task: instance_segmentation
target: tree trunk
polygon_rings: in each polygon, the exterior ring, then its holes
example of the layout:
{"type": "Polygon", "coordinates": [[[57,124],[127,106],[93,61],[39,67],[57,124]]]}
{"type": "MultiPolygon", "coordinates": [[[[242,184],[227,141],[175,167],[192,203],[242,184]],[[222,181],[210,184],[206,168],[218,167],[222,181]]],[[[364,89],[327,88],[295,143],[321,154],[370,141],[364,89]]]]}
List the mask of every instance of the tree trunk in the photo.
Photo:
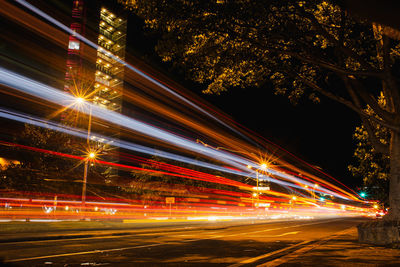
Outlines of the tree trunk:
{"type": "Polygon", "coordinates": [[[396,245],[400,244],[400,134],[394,131],[391,131],[390,150],[390,186],[389,201],[390,207],[388,215],[384,216],[384,220],[369,221],[358,225],[358,236],[360,242],[381,245],[396,245]]]}
{"type": "Polygon", "coordinates": [[[390,150],[390,185],[389,202],[390,206],[389,213],[386,219],[395,220],[400,220],[400,134],[394,131],[391,131],[390,150]]]}

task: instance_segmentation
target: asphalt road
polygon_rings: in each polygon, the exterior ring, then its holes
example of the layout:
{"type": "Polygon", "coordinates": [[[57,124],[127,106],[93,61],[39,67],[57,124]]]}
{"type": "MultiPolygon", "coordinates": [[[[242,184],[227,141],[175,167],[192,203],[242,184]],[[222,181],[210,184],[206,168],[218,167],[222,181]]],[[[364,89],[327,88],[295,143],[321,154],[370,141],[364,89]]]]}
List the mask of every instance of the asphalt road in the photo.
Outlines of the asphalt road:
{"type": "MultiPolygon", "coordinates": [[[[358,218],[333,218],[329,219],[254,223],[238,225],[226,224],[202,225],[195,227],[182,226],[172,227],[159,227],[140,229],[107,235],[64,239],[9,242],[0,242],[0,257],[6,266],[211,266],[215,265],[226,266],[256,266],[261,264],[267,266],[277,266],[291,260],[321,243],[333,237],[339,233],[344,233],[365,219],[358,218]]],[[[323,266],[323,262],[318,262],[315,266],[323,266]]]]}

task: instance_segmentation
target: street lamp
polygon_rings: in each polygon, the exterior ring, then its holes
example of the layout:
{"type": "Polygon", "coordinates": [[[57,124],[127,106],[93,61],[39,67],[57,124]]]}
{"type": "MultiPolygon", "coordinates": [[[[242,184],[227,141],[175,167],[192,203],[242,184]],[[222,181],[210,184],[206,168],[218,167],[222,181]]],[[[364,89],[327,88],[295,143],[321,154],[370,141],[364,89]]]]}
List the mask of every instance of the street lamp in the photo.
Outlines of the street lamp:
{"type": "MultiPolygon", "coordinates": [[[[89,115],[88,119],[87,136],[87,144],[89,148],[89,152],[85,160],[84,169],[83,181],[82,186],[82,206],[85,206],[86,196],[87,179],[88,169],[89,168],[88,164],[90,160],[94,160],[96,157],[96,153],[92,151],[90,151],[90,136],[91,130],[92,110],[91,105],[89,105],[89,115]]],[[[75,104],[80,105],[82,105],[86,103],[86,99],[82,97],[76,97],[75,100],[75,104]]]]}
{"type": "Polygon", "coordinates": [[[88,164],[90,160],[94,160],[96,157],[96,153],[94,152],[89,152],[89,153],[86,159],[85,157],[84,172],[83,180],[82,191],[82,206],[85,206],[86,195],[87,179],[88,168],[89,168],[88,164]]]}
{"type": "MultiPolygon", "coordinates": [[[[259,169],[256,169],[257,186],[257,209],[259,206],[259,169]]],[[[267,164],[265,163],[261,163],[260,165],[260,169],[264,171],[268,170],[267,169],[267,164]]]]}

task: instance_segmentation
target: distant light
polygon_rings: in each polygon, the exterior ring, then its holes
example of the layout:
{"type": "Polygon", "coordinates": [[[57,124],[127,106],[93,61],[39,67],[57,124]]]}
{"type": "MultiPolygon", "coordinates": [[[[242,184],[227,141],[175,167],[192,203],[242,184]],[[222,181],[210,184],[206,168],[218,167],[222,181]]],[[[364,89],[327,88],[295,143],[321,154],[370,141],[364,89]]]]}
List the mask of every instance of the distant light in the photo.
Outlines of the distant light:
{"type": "Polygon", "coordinates": [[[257,195],[257,193],[253,193],[253,197],[256,197],[257,195]]]}
{"type": "Polygon", "coordinates": [[[93,159],[94,157],[95,159],[96,155],[94,152],[90,152],[89,154],[89,158],[93,159]]]}
{"type": "Polygon", "coordinates": [[[362,198],[366,197],[366,193],[364,192],[360,192],[360,194],[359,194],[362,198]]]}
{"type": "Polygon", "coordinates": [[[373,209],[378,209],[378,205],[375,204],[373,207],[375,208],[373,209]]]}
{"type": "Polygon", "coordinates": [[[85,102],[84,98],[81,97],[77,97],[76,99],[76,103],[81,104],[85,102]]]}
{"type": "Polygon", "coordinates": [[[266,170],[267,168],[267,164],[266,163],[262,163],[260,166],[262,170],[266,170]]]}
{"type": "Polygon", "coordinates": [[[325,198],[324,197],[320,197],[320,201],[323,201],[321,202],[325,201],[325,198]]]}
{"type": "Polygon", "coordinates": [[[296,200],[297,198],[298,197],[294,196],[293,195],[292,200],[296,200]]]}

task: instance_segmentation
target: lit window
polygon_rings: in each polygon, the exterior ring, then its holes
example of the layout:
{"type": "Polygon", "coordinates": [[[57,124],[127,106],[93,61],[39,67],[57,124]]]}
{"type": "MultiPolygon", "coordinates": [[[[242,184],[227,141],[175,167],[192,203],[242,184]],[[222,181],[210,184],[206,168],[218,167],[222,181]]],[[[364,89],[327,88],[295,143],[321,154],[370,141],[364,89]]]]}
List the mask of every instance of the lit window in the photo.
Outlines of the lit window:
{"type": "Polygon", "coordinates": [[[74,41],[70,40],[69,42],[68,49],[75,50],[79,50],[80,48],[80,43],[78,41],[74,41]]]}

